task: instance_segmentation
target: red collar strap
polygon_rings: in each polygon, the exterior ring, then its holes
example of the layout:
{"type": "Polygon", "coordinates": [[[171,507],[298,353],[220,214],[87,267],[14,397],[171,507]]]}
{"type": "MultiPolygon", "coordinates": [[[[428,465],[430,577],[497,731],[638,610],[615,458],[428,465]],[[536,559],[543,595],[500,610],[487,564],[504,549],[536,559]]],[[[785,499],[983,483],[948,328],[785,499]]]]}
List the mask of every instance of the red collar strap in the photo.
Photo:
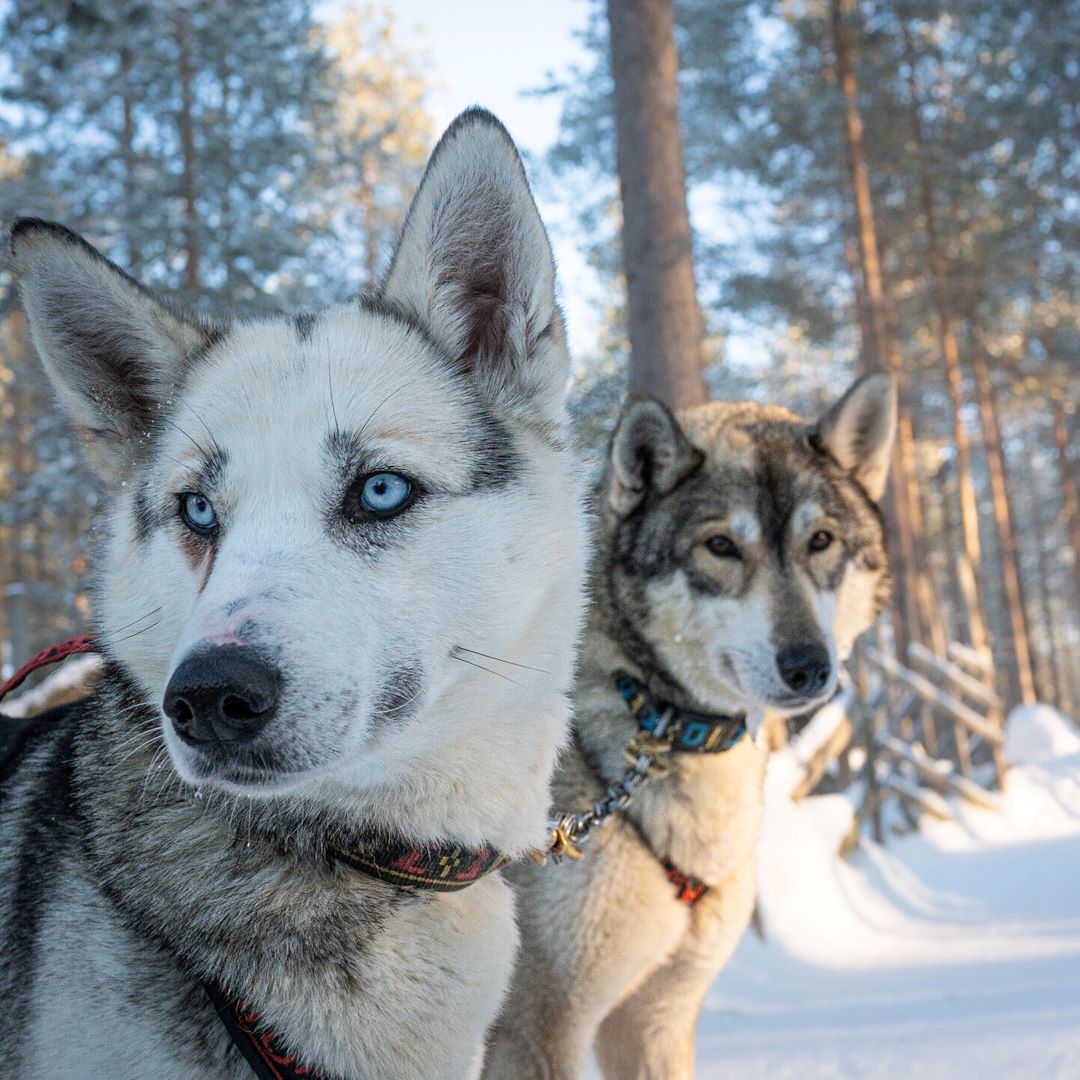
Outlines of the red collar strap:
{"type": "Polygon", "coordinates": [[[509,864],[510,858],[489,847],[472,849],[456,845],[420,848],[384,842],[380,846],[349,851],[338,849],[333,852],[336,859],[353,869],[387,883],[405,888],[416,888],[442,892],[457,892],[509,864]]]}

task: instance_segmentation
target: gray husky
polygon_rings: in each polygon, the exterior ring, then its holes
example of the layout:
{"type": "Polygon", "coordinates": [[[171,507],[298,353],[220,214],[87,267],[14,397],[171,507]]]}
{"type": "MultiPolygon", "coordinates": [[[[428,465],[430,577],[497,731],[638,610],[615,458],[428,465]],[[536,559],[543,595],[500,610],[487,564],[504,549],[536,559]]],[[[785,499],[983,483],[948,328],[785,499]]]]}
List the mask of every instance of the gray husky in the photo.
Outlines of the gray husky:
{"type": "Polygon", "coordinates": [[[5,1073],[43,1080],[247,1078],[261,1054],[264,1075],[417,1079],[473,1076],[510,976],[516,939],[511,888],[493,870],[544,840],[551,769],[565,733],[585,570],[585,526],[576,465],[563,436],[568,361],[549,245],[512,141],[493,116],[475,109],[456,120],[433,153],[384,284],[373,295],[315,314],[210,328],[159,302],[72,232],[37,219],[17,222],[12,239],[17,278],[37,349],[108,490],[108,522],[97,595],[98,642],[107,664],[94,698],[26,726],[0,786],[0,1055],[5,1073]]]}
{"type": "Polygon", "coordinates": [[[856,636],[871,624],[888,596],[888,573],[882,522],[876,503],[883,493],[895,426],[895,392],[890,378],[878,374],[861,380],[816,424],[803,423],[783,408],[713,403],[674,415],[654,400],[631,403],[617,427],[600,496],[602,516],[593,576],[594,602],[585,633],[576,692],[574,742],[559,762],[552,801],[560,813],[586,810],[625,775],[627,743],[638,737],[629,760],[663,734],[668,773],[644,780],[631,803],[583,846],[580,861],[516,868],[522,941],[512,990],[492,1037],[485,1077],[491,1080],[572,1080],[580,1075],[591,1044],[608,1080],[688,1080],[693,1074],[695,1025],[703,996],[749,923],[755,895],[755,851],[766,757],[751,738],[764,710],[787,715],[808,711],[833,695],[839,664],[856,636]]]}

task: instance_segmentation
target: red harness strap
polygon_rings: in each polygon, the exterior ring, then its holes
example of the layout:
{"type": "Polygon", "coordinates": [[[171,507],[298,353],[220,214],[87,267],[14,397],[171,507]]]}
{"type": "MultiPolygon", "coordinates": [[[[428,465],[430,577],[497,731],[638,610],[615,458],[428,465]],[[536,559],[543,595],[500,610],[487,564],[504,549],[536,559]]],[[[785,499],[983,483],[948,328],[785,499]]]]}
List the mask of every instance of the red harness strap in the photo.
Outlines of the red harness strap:
{"type": "Polygon", "coordinates": [[[73,654],[94,652],[96,648],[95,639],[91,636],[81,636],[44,649],[16,671],[9,679],[0,684],[0,700],[17,688],[35,671],[52,664],[58,663],[73,654]]]}
{"type": "Polygon", "coordinates": [[[328,1075],[316,1068],[301,1064],[297,1055],[285,1052],[281,1046],[277,1033],[264,1027],[259,1014],[254,1012],[245,1004],[228,1000],[215,983],[205,982],[204,988],[232,1040],[260,1080],[333,1080],[328,1075]]]}
{"type": "Polygon", "coordinates": [[[710,888],[706,883],[682,871],[668,857],[660,860],[669,880],[676,888],[676,900],[692,907],[710,888]]]}

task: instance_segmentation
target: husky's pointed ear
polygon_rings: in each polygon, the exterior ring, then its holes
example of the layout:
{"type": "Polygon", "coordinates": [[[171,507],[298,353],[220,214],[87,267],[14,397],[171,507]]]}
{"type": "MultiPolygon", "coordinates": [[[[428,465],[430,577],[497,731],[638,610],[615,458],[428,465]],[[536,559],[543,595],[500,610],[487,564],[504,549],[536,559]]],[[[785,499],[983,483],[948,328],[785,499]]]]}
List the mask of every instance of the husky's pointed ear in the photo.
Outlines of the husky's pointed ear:
{"type": "Polygon", "coordinates": [[[629,403],[621,416],[612,440],[606,486],[610,507],[619,517],[628,516],[642,501],[650,489],[662,495],[668,493],[701,463],[703,455],[689,442],[671,411],[659,401],[651,398],[638,398],[629,403]]]}
{"type": "Polygon", "coordinates": [[[406,220],[401,239],[382,289],[383,296],[420,319],[466,371],[471,372],[487,393],[510,407],[550,417],[558,415],[565,394],[569,365],[562,316],[554,298],[554,263],[549,241],[532,197],[517,149],[498,119],[482,109],[470,109],[456,119],[436,146],[406,220]]]}
{"type": "Polygon", "coordinates": [[[64,407],[85,442],[90,463],[107,480],[113,480],[131,467],[166,402],[181,383],[185,358],[209,341],[210,331],[180,318],[78,235],[56,223],[26,217],[15,222],[10,236],[16,276],[35,347],[64,407]]]}
{"type": "Polygon", "coordinates": [[[864,376],[855,382],[838,402],[830,408],[818,424],[817,435],[821,444],[841,466],[849,471],[874,501],[880,500],[885,490],[892,448],[897,426],[897,393],[895,381],[890,374],[875,373],[864,376]]]}

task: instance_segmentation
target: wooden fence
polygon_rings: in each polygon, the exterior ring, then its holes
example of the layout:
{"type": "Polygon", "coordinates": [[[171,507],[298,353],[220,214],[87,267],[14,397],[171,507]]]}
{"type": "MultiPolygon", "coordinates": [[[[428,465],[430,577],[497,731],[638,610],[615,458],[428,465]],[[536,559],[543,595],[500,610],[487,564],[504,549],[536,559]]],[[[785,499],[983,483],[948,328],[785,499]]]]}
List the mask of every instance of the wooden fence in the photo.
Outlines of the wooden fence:
{"type": "Polygon", "coordinates": [[[950,797],[987,809],[998,809],[1007,769],[1003,751],[1004,704],[992,686],[992,667],[972,649],[952,642],[945,658],[916,643],[909,650],[905,664],[873,647],[864,648],[855,661],[856,678],[813,718],[791,746],[803,770],[791,797],[797,801],[814,792],[844,789],[858,791],[858,807],[851,832],[841,849],[846,853],[856,845],[866,822],[879,843],[886,842],[885,809],[892,801],[898,805],[901,828],[913,828],[922,814],[945,820],[954,817],[950,797]]]}

